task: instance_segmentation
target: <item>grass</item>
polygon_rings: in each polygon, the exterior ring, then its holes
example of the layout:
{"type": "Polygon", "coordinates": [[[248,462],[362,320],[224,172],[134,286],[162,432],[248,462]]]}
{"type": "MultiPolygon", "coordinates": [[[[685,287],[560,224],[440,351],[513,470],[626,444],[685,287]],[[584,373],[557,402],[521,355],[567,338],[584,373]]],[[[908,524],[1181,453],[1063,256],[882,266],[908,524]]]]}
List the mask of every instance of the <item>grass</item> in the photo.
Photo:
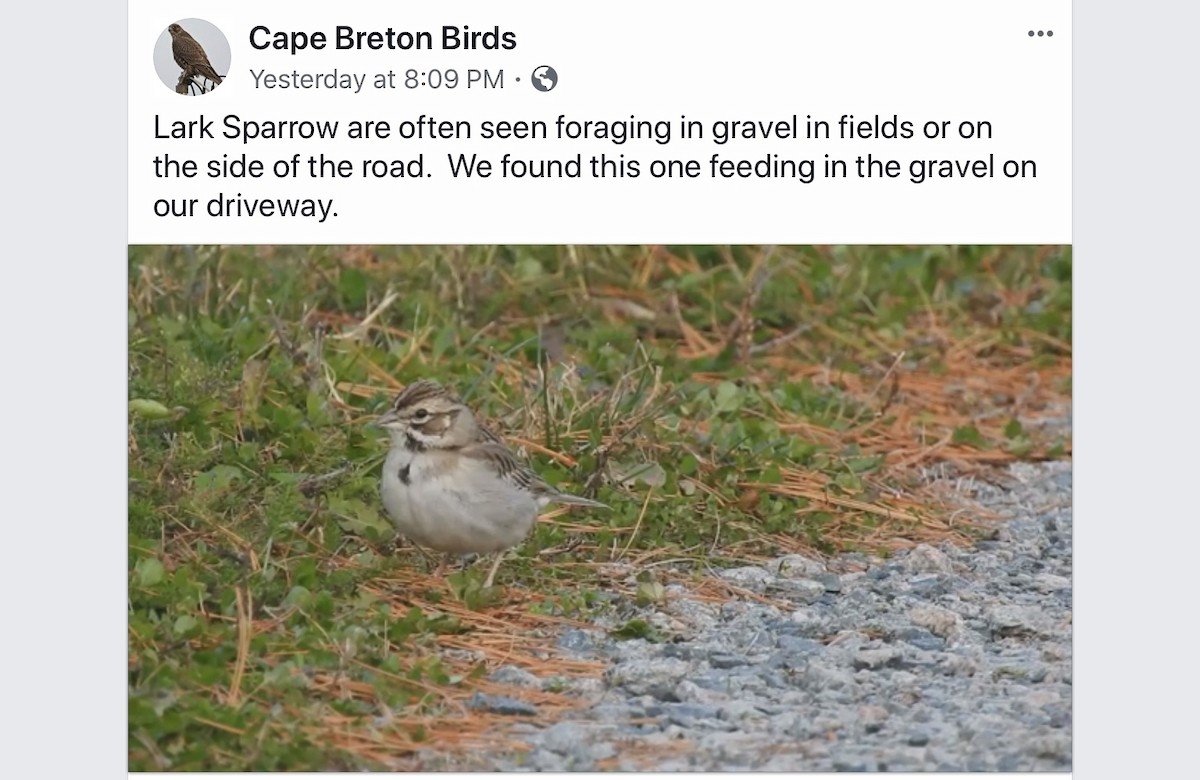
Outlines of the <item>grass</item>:
{"type": "MultiPolygon", "coordinates": [[[[1062,247],[230,247],[131,247],[129,273],[129,758],[131,770],[318,770],[410,767],[424,744],[451,750],[519,749],[495,726],[505,719],[470,708],[474,692],[515,695],[539,707],[534,721],[550,722],[575,702],[561,691],[514,692],[486,678],[497,665],[516,664],[544,677],[597,675],[596,665],[550,657],[541,651],[565,627],[588,624],[615,604],[652,605],[668,580],[685,581],[703,598],[730,597],[705,571],[793,552],[820,555],[855,549],[880,554],[927,540],[968,544],[987,519],[967,512],[930,477],[968,474],[1015,460],[1064,457],[1071,447],[1035,421],[1066,412],[1071,390],[1071,252],[1062,247]],[[497,591],[481,591],[482,565],[438,579],[420,553],[394,537],[375,492],[385,442],[368,424],[402,385],[421,376],[450,384],[525,453],[548,482],[607,502],[612,512],[551,510],[501,568],[497,591]]],[[[621,631],[644,637],[650,626],[633,618],[621,631]]]]}

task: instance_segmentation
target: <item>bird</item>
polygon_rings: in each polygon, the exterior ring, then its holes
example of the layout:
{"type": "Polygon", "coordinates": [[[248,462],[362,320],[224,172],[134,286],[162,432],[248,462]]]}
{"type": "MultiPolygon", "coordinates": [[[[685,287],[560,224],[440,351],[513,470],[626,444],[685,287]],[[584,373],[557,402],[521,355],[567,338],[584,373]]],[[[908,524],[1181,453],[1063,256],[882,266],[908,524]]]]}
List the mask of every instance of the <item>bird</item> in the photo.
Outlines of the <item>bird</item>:
{"type": "Polygon", "coordinates": [[[167,28],[172,40],[172,51],[174,59],[178,66],[183,69],[186,75],[199,75],[217,84],[222,84],[222,77],[217,74],[201,44],[177,23],[173,23],[167,28]]]}
{"type": "Polygon", "coordinates": [[[453,393],[434,380],[420,379],[405,386],[373,424],[389,433],[390,445],[383,467],[380,484],[381,501],[396,531],[420,546],[450,554],[498,554],[482,587],[491,588],[505,551],[519,544],[532,529],[540,509],[553,502],[608,510],[607,504],[555,490],[533,471],[453,393]]]}

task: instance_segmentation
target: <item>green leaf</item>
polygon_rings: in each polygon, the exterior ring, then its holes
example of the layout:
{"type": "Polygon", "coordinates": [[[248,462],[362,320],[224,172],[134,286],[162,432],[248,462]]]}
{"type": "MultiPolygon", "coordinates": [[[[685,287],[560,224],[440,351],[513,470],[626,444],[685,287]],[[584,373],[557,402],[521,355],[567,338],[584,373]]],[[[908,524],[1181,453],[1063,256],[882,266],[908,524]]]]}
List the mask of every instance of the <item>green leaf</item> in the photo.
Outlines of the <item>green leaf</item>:
{"type": "Polygon", "coordinates": [[[619,467],[616,481],[628,488],[633,488],[640,482],[652,487],[660,487],[666,483],[666,471],[656,462],[643,462],[625,467],[619,467]]]}
{"type": "Polygon", "coordinates": [[[139,561],[135,568],[135,576],[138,584],[143,587],[151,587],[160,583],[165,577],[165,568],[159,559],[155,558],[144,558],[139,561]]]}
{"type": "Polygon", "coordinates": [[[193,615],[181,615],[175,621],[172,629],[174,634],[179,637],[183,637],[191,634],[195,632],[199,626],[199,622],[193,615]]]}
{"type": "Polygon", "coordinates": [[[723,381],[718,385],[714,395],[714,406],[717,412],[729,412],[737,410],[741,407],[740,395],[741,391],[735,383],[728,381],[723,381]]]}
{"type": "Polygon", "coordinates": [[[129,409],[130,413],[143,418],[153,420],[166,419],[172,416],[172,411],[163,404],[155,400],[139,398],[129,400],[129,409]]]}
{"type": "Polygon", "coordinates": [[[763,470],[758,477],[757,481],[766,484],[780,484],[783,480],[781,471],[778,465],[772,464],[763,470]]]}
{"type": "Polygon", "coordinates": [[[544,268],[541,262],[535,258],[526,256],[518,260],[515,265],[515,269],[517,278],[524,281],[529,281],[538,278],[544,274],[544,268]]]}
{"type": "Polygon", "coordinates": [[[371,281],[369,277],[357,268],[347,267],[342,269],[338,279],[338,291],[344,299],[346,305],[349,310],[361,309],[365,304],[367,293],[371,285],[371,281]]]}
{"type": "Polygon", "coordinates": [[[162,582],[167,575],[167,570],[157,558],[143,558],[134,567],[133,572],[138,584],[144,588],[151,588],[162,582]]]}
{"type": "Polygon", "coordinates": [[[1021,424],[1017,419],[1013,418],[1005,425],[1003,432],[1006,438],[1011,440],[1021,436],[1024,430],[1021,424]]]}
{"type": "Polygon", "coordinates": [[[853,473],[843,473],[836,476],[834,480],[834,484],[846,491],[849,494],[855,494],[860,493],[863,489],[862,481],[853,473]]]}
{"type": "Polygon", "coordinates": [[[610,636],[616,639],[644,639],[651,642],[661,642],[663,638],[660,632],[643,619],[636,618],[629,621],[622,626],[610,632],[610,636]]]}
{"type": "Polygon", "coordinates": [[[390,538],[395,532],[390,523],[382,517],[377,509],[361,500],[331,497],[329,503],[330,510],[338,520],[338,524],[345,530],[371,540],[390,538]]]}
{"type": "Polygon", "coordinates": [[[1009,452],[1019,457],[1024,457],[1030,454],[1033,449],[1033,444],[1027,437],[1021,436],[1021,437],[1013,439],[1007,443],[1005,449],[1009,452]]]}
{"type": "Polygon", "coordinates": [[[858,474],[875,470],[882,462],[883,456],[865,456],[861,457],[847,458],[846,465],[854,474],[858,474]]]}
{"type": "Polygon", "coordinates": [[[665,599],[665,588],[661,583],[655,582],[640,582],[637,587],[635,599],[635,604],[640,607],[644,607],[651,604],[660,603],[665,599]]]}
{"type": "Polygon", "coordinates": [[[328,419],[328,412],[325,397],[318,393],[314,392],[309,392],[306,396],[306,419],[311,423],[319,426],[327,423],[328,419]]]}
{"type": "Polygon", "coordinates": [[[954,431],[952,437],[952,443],[957,444],[964,444],[979,449],[986,448],[987,442],[977,428],[972,425],[958,427],[954,431]]]}
{"type": "Polygon", "coordinates": [[[303,608],[307,606],[312,600],[312,595],[309,589],[301,585],[294,585],[285,597],[282,605],[285,607],[295,606],[303,608]]]}
{"type": "Polygon", "coordinates": [[[242,478],[243,472],[236,466],[221,464],[195,476],[193,487],[198,492],[219,491],[227,489],[234,481],[242,478]]]}

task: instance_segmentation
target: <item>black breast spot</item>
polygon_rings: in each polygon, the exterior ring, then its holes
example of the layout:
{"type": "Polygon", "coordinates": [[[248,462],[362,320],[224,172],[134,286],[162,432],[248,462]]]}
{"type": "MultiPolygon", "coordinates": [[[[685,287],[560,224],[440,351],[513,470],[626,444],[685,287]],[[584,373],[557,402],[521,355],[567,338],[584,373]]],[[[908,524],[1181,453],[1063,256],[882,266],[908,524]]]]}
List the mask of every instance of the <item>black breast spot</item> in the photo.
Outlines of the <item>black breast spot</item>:
{"type": "Polygon", "coordinates": [[[410,482],[410,465],[405,465],[399,469],[398,476],[401,482],[407,486],[410,482]]]}

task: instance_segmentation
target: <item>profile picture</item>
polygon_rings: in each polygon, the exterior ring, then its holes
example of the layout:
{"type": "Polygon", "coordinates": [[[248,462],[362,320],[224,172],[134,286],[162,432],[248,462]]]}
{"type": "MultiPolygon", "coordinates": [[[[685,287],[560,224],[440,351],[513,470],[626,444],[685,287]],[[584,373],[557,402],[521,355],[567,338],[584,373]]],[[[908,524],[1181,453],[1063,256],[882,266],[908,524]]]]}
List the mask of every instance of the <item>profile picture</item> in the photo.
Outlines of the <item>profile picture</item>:
{"type": "Polygon", "coordinates": [[[214,24],[201,19],[189,18],[173,22],[164,29],[156,41],[154,52],[154,65],[159,77],[168,88],[181,95],[195,96],[207,94],[220,85],[228,74],[231,58],[231,51],[226,37],[214,24]]]}

